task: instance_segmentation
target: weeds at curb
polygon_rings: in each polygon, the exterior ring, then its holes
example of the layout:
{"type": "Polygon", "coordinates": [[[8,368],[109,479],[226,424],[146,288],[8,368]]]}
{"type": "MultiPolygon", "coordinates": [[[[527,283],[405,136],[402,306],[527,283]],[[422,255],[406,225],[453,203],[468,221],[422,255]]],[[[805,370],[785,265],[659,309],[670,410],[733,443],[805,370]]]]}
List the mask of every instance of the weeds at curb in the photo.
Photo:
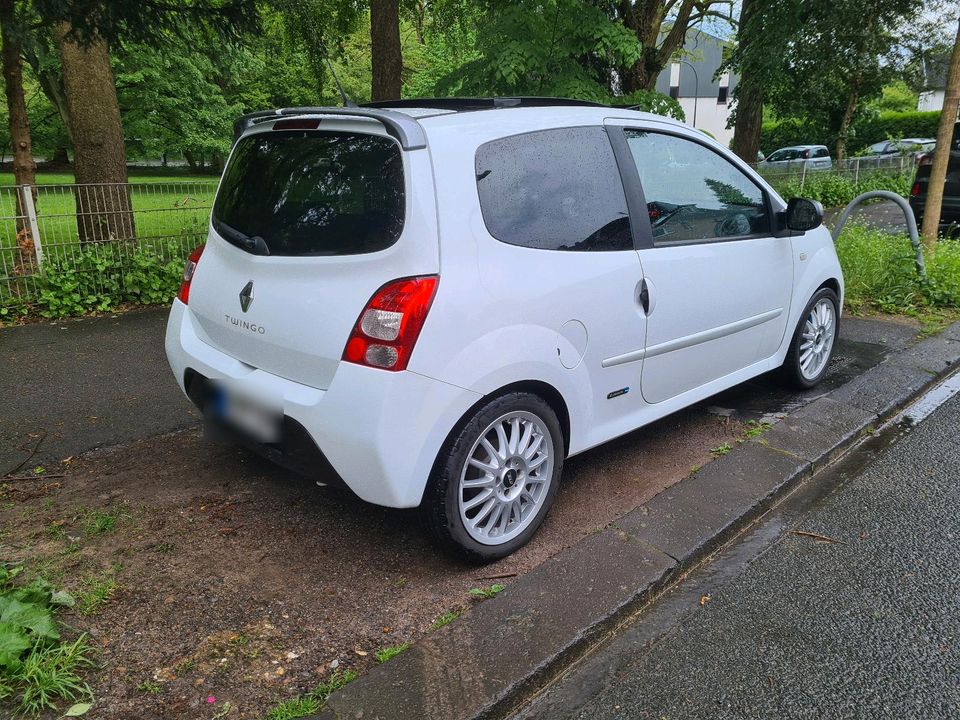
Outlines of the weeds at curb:
{"type": "Polygon", "coordinates": [[[505,586],[501,584],[494,584],[487,588],[473,588],[469,590],[469,594],[472,598],[480,600],[486,600],[492,598],[505,589],[505,586]]]}
{"type": "Polygon", "coordinates": [[[378,663],[384,663],[406,651],[410,646],[410,642],[406,642],[399,645],[386,647],[375,652],[375,657],[378,663]]]}

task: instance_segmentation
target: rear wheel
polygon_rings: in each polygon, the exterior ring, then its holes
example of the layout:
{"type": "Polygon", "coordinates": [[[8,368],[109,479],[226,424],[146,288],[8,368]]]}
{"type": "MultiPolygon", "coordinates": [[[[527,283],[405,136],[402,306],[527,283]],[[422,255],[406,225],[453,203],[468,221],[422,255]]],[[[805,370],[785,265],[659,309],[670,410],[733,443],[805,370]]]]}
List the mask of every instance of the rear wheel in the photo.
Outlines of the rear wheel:
{"type": "Polygon", "coordinates": [[[444,548],[472,562],[488,562],[507,556],[528,542],[542,523],[555,497],[562,469],[564,444],[559,421],[550,406],[540,397],[529,393],[515,392],[496,398],[477,410],[451,439],[438,459],[422,507],[428,528],[436,541],[444,548]]]}
{"type": "Polygon", "coordinates": [[[839,328],[839,300],[835,292],[828,288],[820,288],[809,301],[795,331],[782,371],[788,382],[802,389],[810,388],[819,383],[826,374],[839,328]]]}

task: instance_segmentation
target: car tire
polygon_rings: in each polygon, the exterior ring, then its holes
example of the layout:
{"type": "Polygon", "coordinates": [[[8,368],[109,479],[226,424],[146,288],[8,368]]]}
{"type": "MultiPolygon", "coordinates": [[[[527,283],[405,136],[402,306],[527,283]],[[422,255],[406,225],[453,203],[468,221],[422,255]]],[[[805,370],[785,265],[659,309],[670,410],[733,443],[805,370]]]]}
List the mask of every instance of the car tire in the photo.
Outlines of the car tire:
{"type": "Polygon", "coordinates": [[[421,508],[428,532],[440,547],[458,557],[477,564],[488,563],[507,556],[526,544],[539,528],[547,514],[558,490],[565,452],[562,428],[555,412],[542,397],[526,392],[510,392],[493,399],[474,410],[453,432],[436,460],[421,508]]]}
{"type": "Polygon", "coordinates": [[[828,369],[836,341],[839,335],[839,298],[831,288],[821,288],[815,293],[806,306],[794,332],[789,349],[781,369],[784,379],[793,386],[800,389],[810,389],[822,380],[828,369]]]}

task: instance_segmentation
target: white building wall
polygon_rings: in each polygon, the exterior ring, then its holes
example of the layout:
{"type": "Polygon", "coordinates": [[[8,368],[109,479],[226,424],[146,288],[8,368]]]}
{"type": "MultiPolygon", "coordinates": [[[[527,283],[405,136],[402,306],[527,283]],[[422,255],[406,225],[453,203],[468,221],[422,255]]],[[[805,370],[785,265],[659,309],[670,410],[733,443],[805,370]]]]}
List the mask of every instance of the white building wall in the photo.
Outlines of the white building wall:
{"type": "Polygon", "coordinates": [[[920,93],[918,103],[918,111],[937,111],[942,110],[945,97],[945,90],[931,90],[920,93]]]}
{"type": "Polygon", "coordinates": [[[688,97],[678,99],[686,118],[686,124],[708,132],[722,145],[728,148],[733,137],[733,129],[726,127],[730,112],[728,103],[718,103],[716,97],[701,97],[696,99],[688,97]],[[694,114],[694,106],[696,102],[696,114],[694,114]],[[694,115],[697,119],[694,125],[694,115]]]}

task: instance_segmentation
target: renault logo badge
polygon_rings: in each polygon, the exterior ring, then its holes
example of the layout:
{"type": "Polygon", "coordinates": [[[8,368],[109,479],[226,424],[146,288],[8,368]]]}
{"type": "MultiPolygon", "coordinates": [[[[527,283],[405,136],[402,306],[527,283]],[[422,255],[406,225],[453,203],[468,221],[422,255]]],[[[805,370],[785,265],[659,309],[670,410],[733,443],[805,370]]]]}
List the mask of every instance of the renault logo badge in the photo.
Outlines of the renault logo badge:
{"type": "Polygon", "coordinates": [[[239,296],[241,309],[245,313],[249,308],[253,301],[253,282],[249,281],[240,292],[239,296]]]}

